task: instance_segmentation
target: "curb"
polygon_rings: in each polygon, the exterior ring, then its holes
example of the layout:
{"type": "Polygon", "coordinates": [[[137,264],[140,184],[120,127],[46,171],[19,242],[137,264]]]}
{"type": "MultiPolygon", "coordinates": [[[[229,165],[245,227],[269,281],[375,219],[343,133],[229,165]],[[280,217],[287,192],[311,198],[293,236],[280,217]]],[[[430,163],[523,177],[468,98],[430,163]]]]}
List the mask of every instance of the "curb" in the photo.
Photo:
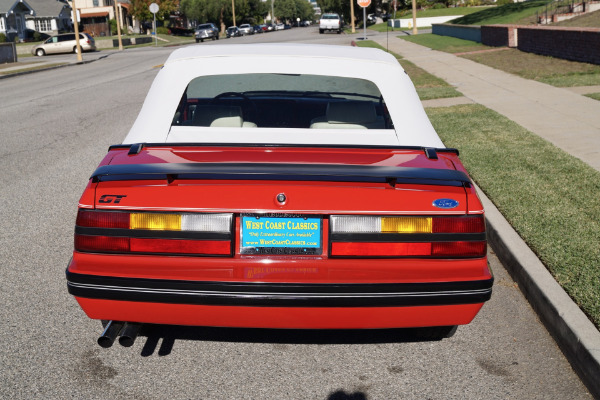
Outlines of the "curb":
{"type": "Polygon", "coordinates": [[[520,289],[547,329],[553,337],[571,365],[594,398],[600,399],[600,333],[586,316],[556,281],[537,257],[483,192],[477,186],[477,191],[484,206],[487,224],[488,239],[489,243],[508,272],[518,284],[520,289]]]}

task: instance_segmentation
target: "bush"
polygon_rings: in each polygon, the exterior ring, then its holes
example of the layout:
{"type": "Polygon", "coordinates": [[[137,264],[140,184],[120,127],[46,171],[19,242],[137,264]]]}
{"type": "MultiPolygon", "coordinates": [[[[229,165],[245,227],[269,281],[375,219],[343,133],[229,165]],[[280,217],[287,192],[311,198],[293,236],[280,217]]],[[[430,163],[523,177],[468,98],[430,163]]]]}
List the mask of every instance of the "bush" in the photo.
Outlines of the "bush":
{"type": "Polygon", "coordinates": [[[41,33],[36,31],[36,32],[33,33],[33,40],[36,42],[42,41],[42,37],[41,33]]]}
{"type": "Polygon", "coordinates": [[[496,3],[497,7],[498,6],[509,4],[513,4],[515,2],[512,0],[497,0],[496,3]]]}
{"type": "Polygon", "coordinates": [[[111,35],[117,35],[118,33],[117,26],[117,22],[115,19],[111,19],[109,22],[110,27],[111,35]]]}
{"type": "Polygon", "coordinates": [[[7,41],[7,38],[5,34],[4,33],[0,33],[0,43],[3,43],[7,41]]]}
{"type": "Polygon", "coordinates": [[[164,27],[157,27],[156,31],[158,35],[159,34],[163,34],[165,35],[169,34],[169,29],[163,26],[164,27]]]}
{"type": "Polygon", "coordinates": [[[435,3],[434,5],[433,3],[432,9],[442,9],[446,8],[445,4],[441,3],[435,3]]]}

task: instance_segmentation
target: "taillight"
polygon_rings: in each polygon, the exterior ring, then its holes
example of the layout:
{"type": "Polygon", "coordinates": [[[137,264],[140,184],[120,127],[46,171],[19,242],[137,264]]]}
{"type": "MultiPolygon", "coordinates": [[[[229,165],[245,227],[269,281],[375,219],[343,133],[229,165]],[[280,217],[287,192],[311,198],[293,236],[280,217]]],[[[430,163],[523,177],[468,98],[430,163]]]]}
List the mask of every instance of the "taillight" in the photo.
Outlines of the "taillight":
{"type": "Polygon", "coordinates": [[[87,252],[127,253],[148,254],[214,255],[232,256],[232,214],[158,213],[107,211],[100,211],[80,209],[77,216],[75,234],[75,251],[87,252]]]}
{"type": "Polygon", "coordinates": [[[339,215],[330,217],[330,240],[331,244],[330,257],[425,257],[448,258],[464,258],[485,257],[487,249],[487,245],[485,233],[485,224],[483,215],[467,216],[430,217],[426,216],[369,216],[339,215]]]}

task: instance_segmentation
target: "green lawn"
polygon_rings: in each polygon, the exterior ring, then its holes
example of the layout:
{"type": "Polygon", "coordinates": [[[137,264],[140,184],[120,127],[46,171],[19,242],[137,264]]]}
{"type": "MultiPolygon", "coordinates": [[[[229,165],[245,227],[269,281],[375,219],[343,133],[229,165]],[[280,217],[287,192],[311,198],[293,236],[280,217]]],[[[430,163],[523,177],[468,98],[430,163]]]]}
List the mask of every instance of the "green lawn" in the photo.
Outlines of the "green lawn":
{"type": "Polygon", "coordinates": [[[533,22],[532,17],[535,17],[536,12],[542,12],[551,0],[532,0],[523,2],[509,4],[485,9],[478,12],[467,15],[452,21],[452,23],[467,25],[479,25],[502,24],[529,23],[533,22]]]}
{"type": "MultiPolygon", "coordinates": [[[[448,84],[443,80],[433,75],[418,67],[409,61],[402,59],[402,57],[394,53],[390,53],[396,57],[411,79],[421,100],[427,100],[439,98],[445,98],[461,96],[461,93],[448,84]]],[[[386,50],[376,42],[367,40],[357,42],[358,47],[371,47],[386,50]]]]}
{"type": "Polygon", "coordinates": [[[593,99],[598,100],[600,101],[600,93],[593,93],[589,94],[584,95],[593,99]]]}
{"type": "Polygon", "coordinates": [[[476,42],[461,39],[447,36],[443,36],[431,34],[418,34],[420,35],[408,36],[400,36],[400,38],[432,49],[452,53],[456,53],[492,49],[492,47],[486,46],[476,42]]]}
{"type": "Polygon", "coordinates": [[[546,266],[558,282],[590,318],[596,326],[600,326],[600,179],[600,173],[578,159],[571,156],[501,115],[480,105],[465,105],[445,108],[426,109],[430,119],[446,145],[460,149],[462,161],[472,177],[546,266]]]}
{"type": "MultiPolygon", "coordinates": [[[[464,54],[460,56],[491,67],[526,78],[549,84],[558,87],[587,86],[600,85],[600,65],[572,61],[524,52],[514,49],[505,49],[498,51],[464,54]]],[[[451,53],[474,52],[481,50],[490,50],[498,48],[486,46],[476,42],[464,40],[452,37],[429,34],[422,34],[411,36],[401,36],[402,39],[437,50],[451,53]]]]}

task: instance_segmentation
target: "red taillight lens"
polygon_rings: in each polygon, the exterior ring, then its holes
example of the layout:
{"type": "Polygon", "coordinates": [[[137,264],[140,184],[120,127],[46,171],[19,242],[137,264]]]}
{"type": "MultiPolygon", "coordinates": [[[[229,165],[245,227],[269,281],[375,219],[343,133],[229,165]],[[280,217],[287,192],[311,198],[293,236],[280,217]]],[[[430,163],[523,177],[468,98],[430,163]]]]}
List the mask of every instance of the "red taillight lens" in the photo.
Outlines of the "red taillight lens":
{"type": "Polygon", "coordinates": [[[130,214],[125,212],[107,212],[83,210],[79,210],[76,221],[77,226],[85,227],[108,228],[113,228],[130,229],[130,214]]]}
{"type": "Polygon", "coordinates": [[[207,255],[228,256],[232,255],[232,214],[170,213],[151,213],[137,212],[103,211],[80,209],[76,221],[75,244],[75,250],[82,252],[115,253],[140,253],[194,255],[207,255]]]}
{"type": "Polygon", "coordinates": [[[231,251],[231,241],[225,241],[190,240],[170,239],[157,239],[131,238],[131,252],[152,253],[190,254],[215,255],[229,255],[231,251]]]}
{"type": "Polygon", "coordinates": [[[485,257],[487,250],[487,244],[485,234],[485,222],[484,215],[464,216],[367,216],[344,215],[331,217],[330,232],[331,247],[330,256],[335,257],[425,257],[448,258],[464,258],[485,257]]]}
{"type": "Polygon", "coordinates": [[[446,242],[432,243],[432,251],[430,255],[440,257],[482,257],[486,255],[487,251],[487,245],[485,241],[475,241],[473,242],[446,242]]]}
{"type": "Polygon", "coordinates": [[[130,248],[129,243],[129,238],[121,237],[100,236],[80,235],[75,234],[75,244],[74,246],[76,251],[87,252],[128,252],[130,248]]]}
{"type": "Polygon", "coordinates": [[[433,217],[433,233],[478,233],[485,232],[485,225],[484,218],[481,214],[480,216],[456,217],[433,217]]]}
{"type": "Polygon", "coordinates": [[[431,243],[388,243],[366,242],[336,242],[332,243],[331,254],[335,256],[350,256],[379,257],[386,256],[390,257],[413,256],[427,256],[431,255],[431,243]]]}

